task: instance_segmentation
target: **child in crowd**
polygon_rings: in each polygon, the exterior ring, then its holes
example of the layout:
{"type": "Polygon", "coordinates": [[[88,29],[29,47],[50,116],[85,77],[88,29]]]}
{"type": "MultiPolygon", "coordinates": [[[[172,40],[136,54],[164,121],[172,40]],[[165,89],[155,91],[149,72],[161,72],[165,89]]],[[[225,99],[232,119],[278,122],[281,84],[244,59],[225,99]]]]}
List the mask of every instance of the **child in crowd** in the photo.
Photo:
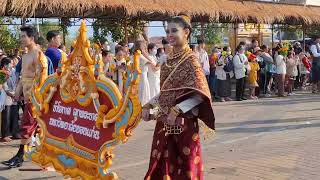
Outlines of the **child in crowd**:
{"type": "Polygon", "coordinates": [[[294,59],[294,52],[290,51],[289,51],[288,55],[288,59],[286,63],[287,72],[286,77],[286,87],[288,94],[288,96],[294,95],[293,90],[294,83],[295,79],[298,75],[298,71],[297,67],[298,61],[295,57],[294,59]]]}
{"type": "Polygon", "coordinates": [[[257,81],[258,77],[258,72],[260,69],[259,65],[256,58],[257,58],[256,55],[252,54],[250,54],[249,59],[248,57],[250,68],[249,74],[248,78],[250,90],[250,98],[253,99],[258,99],[258,98],[255,93],[257,87],[258,88],[259,86],[257,81]]]}
{"type": "Polygon", "coordinates": [[[300,64],[301,81],[301,88],[302,90],[306,90],[307,82],[309,81],[310,77],[311,68],[311,64],[309,60],[310,55],[306,53],[301,53],[300,55],[300,59],[301,63],[300,61],[301,66],[300,64]]]}

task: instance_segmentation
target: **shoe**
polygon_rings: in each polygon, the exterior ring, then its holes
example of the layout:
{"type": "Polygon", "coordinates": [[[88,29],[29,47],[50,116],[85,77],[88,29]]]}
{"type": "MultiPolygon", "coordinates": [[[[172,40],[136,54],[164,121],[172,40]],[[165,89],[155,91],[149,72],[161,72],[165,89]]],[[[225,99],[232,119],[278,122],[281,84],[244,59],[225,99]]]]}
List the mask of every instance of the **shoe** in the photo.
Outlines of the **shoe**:
{"type": "Polygon", "coordinates": [[[18,139],[22,139],[21,135],[19,134],[15,134],[17,135],[13,135],[12,139],[17,140],[18,139]]]}
{"type": "Polygon", "coordinates": [[[6,161],[0,162],[4,165],[9,166],[17,157],[18,156],[15,156],[10,159],[6,161]]]}
{"type": "Polygon", "coordinates": [[[292,93],[288,93],[288,96],[292,96],[293,94],[292,93]]]}
{"type": "Polygon", "coordinates": [[[239,98],[235,101],[244,101],[240,98],[239,98]]]}
{"type": "Polygon", "coordinates": [[[227,101],[232,101],[232,99],[228,97],[224,99],[227,101]]]}
{"type": "Polygon", "coordinates": [[[271,97],[271,94],[265,94],[265,97],[271,97]]]}
{"type": "Polygon", "coordinates": [[[6,137],[4,137],[3,140],[5,142],[11,142],[13,140],[8,136],[6,137]]]}
{"type": "Polygon", "coordinates": [[[247,98],[243,97],[240,99],[245,100],[249,100],[247,98]]]}
{"type": "Polygon", "coordinates": [[[8,165],[10,168],[14,168],[21,167],[23,163],[24,162],[23,157],[17,157],[8,165]]]}
{"type": "Polygon", "coordinates": [[[225,102],[226,100],[223,98],[220,99],[221,102],[225,102]]]}

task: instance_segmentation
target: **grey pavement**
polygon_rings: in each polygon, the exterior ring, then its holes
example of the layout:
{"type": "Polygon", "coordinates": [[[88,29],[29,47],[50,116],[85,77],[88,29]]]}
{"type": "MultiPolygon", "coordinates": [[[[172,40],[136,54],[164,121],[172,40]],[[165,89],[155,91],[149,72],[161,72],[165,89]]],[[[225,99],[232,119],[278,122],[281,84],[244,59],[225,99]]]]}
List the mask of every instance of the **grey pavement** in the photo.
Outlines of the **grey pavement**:
{"type": "MultiPolygon", "coordinates": [[[[217,129],[215,137],[207,141],[203,141],[203,156],[205,168],[205,180],[256,180],[260,179],[267,180],[296,180],[300,179],[313,180],[320,179],[320,127],[320,95],[314,95],[305,92],[286,98],[272,98],[246,101],[240,102],[214,103],[217,129]]],[[[127,143],[116,147],[114,162],[111,169],[116,172],[121,180],[142,180],[148,167],[149,156],[154,126],[155,122],[141,122],[138,128],[134,131],[133,136],[127,143]]],[[[35,171],[40,168],[28,161],[22,169],[16,169],[6,170],[0,164],[0,180],[5,179],[29,180],[44,179],[55,180],[64,178],[56,172],[40,171],[35,171]]],[[[0,161],[5,160],[12,156],[16,152],[17,146],[17,141],[10,144],[0,143],[0,161]]]]}

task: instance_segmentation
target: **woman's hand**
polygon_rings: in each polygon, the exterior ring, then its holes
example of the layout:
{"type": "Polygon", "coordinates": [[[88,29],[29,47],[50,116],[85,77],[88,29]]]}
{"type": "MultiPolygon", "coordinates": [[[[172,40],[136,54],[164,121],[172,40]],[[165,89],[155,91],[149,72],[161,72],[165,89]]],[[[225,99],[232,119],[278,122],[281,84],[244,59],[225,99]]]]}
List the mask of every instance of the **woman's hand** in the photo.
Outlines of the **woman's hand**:
{"type": "Polygon", "coordinates": [[[175,113],[171,112],[170,112],[167,118],[167,122],[165,122],[169,125],[171,125],[171,126],[176,124],[176,119],[177,117],[175,113]]]}

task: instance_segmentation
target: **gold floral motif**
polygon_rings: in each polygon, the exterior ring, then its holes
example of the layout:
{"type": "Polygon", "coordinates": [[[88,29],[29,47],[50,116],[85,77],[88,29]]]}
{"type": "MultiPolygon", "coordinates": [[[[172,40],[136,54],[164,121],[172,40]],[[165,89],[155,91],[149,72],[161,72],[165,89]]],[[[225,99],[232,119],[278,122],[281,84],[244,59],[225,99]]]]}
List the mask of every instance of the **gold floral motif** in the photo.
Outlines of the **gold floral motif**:
{"type": "Polygon", "coordinates": [[[194,160],[194,164],[197,165],[200,163],[201,158],[198,156],[196,156],[194,160]]]}
{"type": "Polygon", "coordinates": [[[158,154],[158,150],[156,149],[155,148],[152,152],[152,157],[155,158],[156,158],[158,154]]]}
{"type": "Polygon", "coordinates": [[[198,141],[199,139],[199,134],[198,133],[194,133],[192,137],[193,141],[198,141]]]}
{"type": "Polygon", "coordinates": [[[165,149],[164,158],[168,158],[169,156],[169,152],[170,151],[166,150],[165,149]]]}
{"type": "Polygon", "coordinates": [[[178,156],[177,161],[178,159],[178,163],[180,166],[183,162],[180,156],[178,156]]]}
{"type": "Polygon", "coordinates": [[[193,175],[194,174],[190,171],[187,172],[187,177],[190,179],[192,179],[193,175]]]}
{"type": "Polygon", "coordinates": [[[190,154],[190,148],[186,147],[184,147],[183,150],[184,155],[189,156],[190,154]]]}
{"type": "Polygon", "coordinates": [[[172,174],[174,171],[174,165],[170,164],[169,168],[169,172],[172,174]]]}
{"type": "Polygon", "coordinates": [[[201,169],[200,169],[203,173],[204,169],[204,165],[201,165],[201,169]]]}
{"type": "Polygon", "coordinates": [[[163,180],[171,180],[170,176],[168,175],[164,175],[163,178],[163,180]]]}

